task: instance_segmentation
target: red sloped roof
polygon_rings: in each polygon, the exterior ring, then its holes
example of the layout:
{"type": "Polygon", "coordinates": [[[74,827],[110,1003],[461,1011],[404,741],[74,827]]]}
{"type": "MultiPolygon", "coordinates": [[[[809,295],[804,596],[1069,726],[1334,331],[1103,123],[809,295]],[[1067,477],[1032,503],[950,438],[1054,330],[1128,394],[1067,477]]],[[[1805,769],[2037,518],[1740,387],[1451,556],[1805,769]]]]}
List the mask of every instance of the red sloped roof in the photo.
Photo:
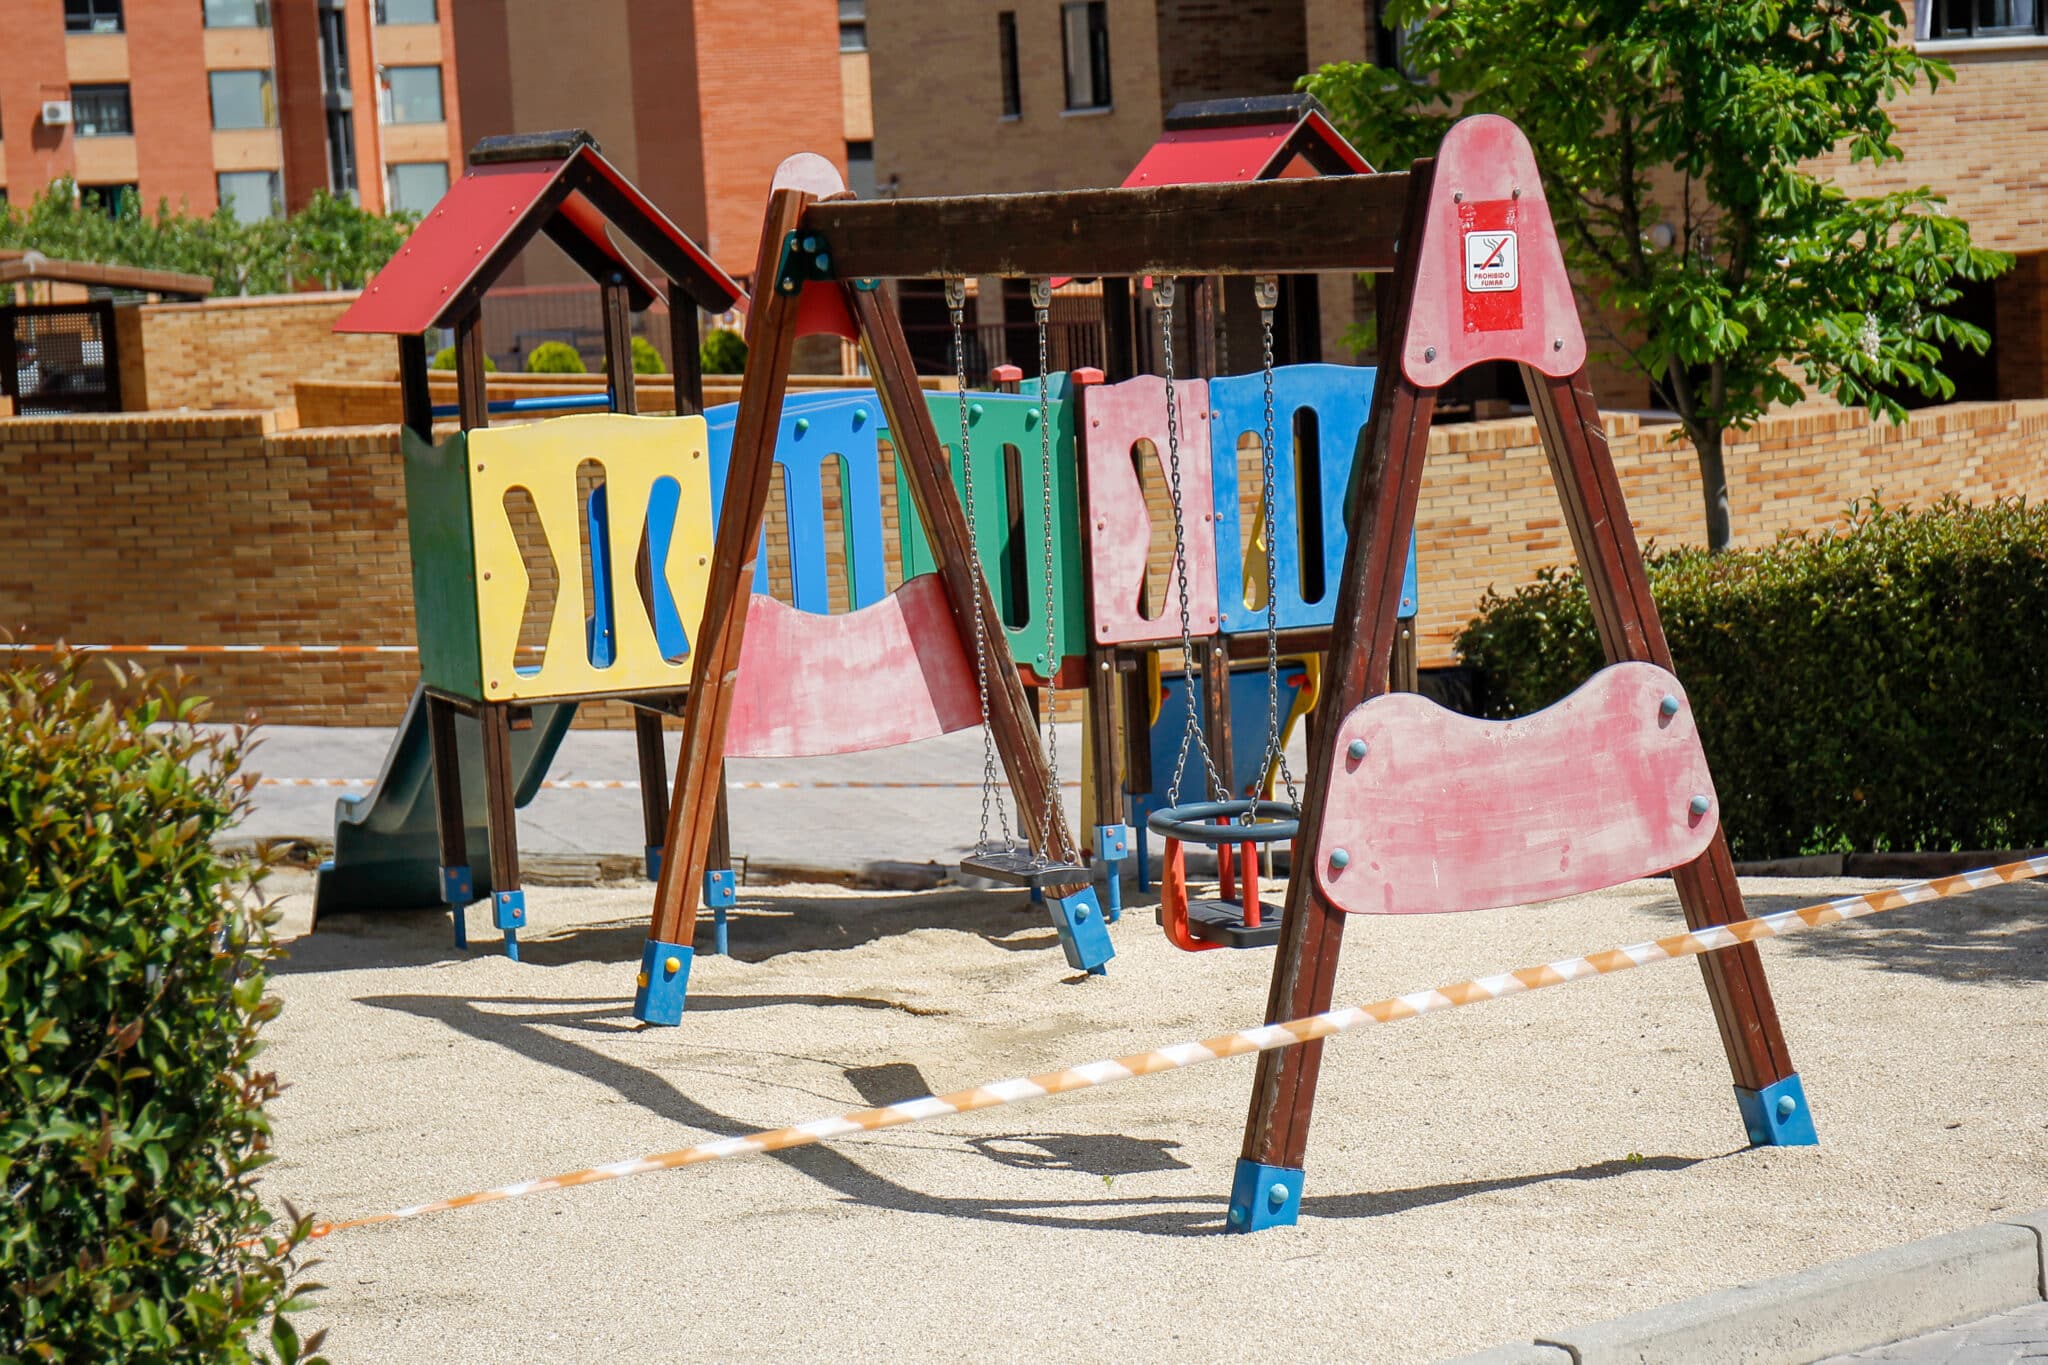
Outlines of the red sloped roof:
{"type": "Polygon", "coordinates": [[[1242,182],[1288,175],[1297,155],[1319,152],[1332,169],[1340,166],[1354,173],[1370,173],[1371,167],[1320,113],[1312,111],[1300,120],[1243,126],[1189,128],[1166,131],[1124,180],[1123,187],[1242,182]]]}
{"type": "Polygon", "coordinates": [[[660,297],[660,291],[617,249],[605,227],[613,221],[634,243],[690,284],[700,303],[722,300],[725,307],[744,297],[742,289],[595,150],[586,146],[563,158],[473,166],[449,190],[335,325],[336,332],[415,335],[447,322],[450,311],[470,304],[536,232],[545,229],[588,269],[595,263],[624,277],[642,299],[660,297]],[[609,215],[590,196],[606,201],[613,210],[609,215]]]}

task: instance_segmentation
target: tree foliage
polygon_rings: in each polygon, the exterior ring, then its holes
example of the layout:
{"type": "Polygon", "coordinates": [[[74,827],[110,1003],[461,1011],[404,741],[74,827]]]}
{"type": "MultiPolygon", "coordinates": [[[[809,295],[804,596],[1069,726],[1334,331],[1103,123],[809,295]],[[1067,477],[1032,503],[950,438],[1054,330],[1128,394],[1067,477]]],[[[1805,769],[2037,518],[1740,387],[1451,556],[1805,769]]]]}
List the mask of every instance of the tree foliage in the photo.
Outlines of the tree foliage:
{"type": "Polygon", "coordinates": [[[588,370],[579,352],[571,344],[561,341],[546,341],[535,347],[525,358],[524,367],[527,373],[546,374],[583,374],[588,370]]]}
{"type": "Polygon", "coordinates": [[[743,372],[747,355],[747,346],[740,333],[730,329],[719,328],[711,331],[700,345],[700,365],[702,374],[738,374],[743,372]]]}
{"type": "Polygon", "coordinates": [[[59,654],[51,661],[0,671],[0,1050],[7,1062],[0,1103],[0,1359],[76,1362],[301,1360],[320,1343],[300,1340],[290,1320],[306,1220],[275,1224],[255,1192],[256,1173],[270,1160],[265,1103],[279,1092],[275,1076],[256,1069],[260,1027],[278,1011],[264,976],[275,912],[261,904],[250,868],[224,859],[211,840],[243,813],[254,779],[238,772],[248,744],[242,732],[196,729],[204,706],[136,670],[120,677],[131,702],[102,701],[87,680],[85,657],[59,654]]]}
{"type": "Polygon", "coordinates": [[[1943,347],[1983,352],[1986,333],[1942,311],[1959,298],[1958,281],[1987,279],[2009,267],[2011,258],[1973,245],[1969,228],[1929,189],[1853,197],[1828,180],[1816,163],[1835,154],[1874,165],[1903,158],[1886,102],[1925,84],[1931,91],[1954,73],[1906,44],[1897,0],[1469,0],[1387,0],[1386,21],[1406,34],[1400,70],[1359,63],[1328,66],[1303,81],[1375,164],[1394,165],[1431,153],[1454,115],[1490,112],[1512,117],[1531,140],[1569,267],[1604,315],[1621,323],[1601,344],[1647,379],[1701,453],[1710,546],[1729,542],[1720,435],[1802,396],[1801,379],[1842,402],[1902,420],[1901,390],[1946,399],[1955,386],[1940,368],[1943,347]]]}
{"type": "Polygon", "coordinates": [[[71,181],[59,179],[27,205],[0,208],[0,248],[36,250],[51,258],[200,274],[212,278],[216,295],[273,294],[305,288],[357,289],[392,256],[404,240],[416,216],[405,213],[378,216],[320,190],[303,210],[286,218],[242,224],[225,205],[208,217],[175,212],[164,200],[148,215],[131,192],[112,206],[100,204],[96,191],[79,193],[71,181]]]}

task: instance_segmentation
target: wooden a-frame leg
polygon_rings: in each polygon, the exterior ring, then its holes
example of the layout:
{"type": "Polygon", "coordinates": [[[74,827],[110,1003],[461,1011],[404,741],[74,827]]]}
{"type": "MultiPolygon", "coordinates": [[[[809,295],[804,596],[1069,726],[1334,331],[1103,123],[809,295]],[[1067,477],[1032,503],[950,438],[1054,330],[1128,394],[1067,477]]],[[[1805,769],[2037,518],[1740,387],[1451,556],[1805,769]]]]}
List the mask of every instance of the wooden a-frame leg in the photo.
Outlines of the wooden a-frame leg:
{"type": "Polygon", "coordinates": [[[1089,650],[1086,698],[1087,736],[1090,756],[1089,777],[1094,823],[1093,852],[1105,875],[1105,915],[1112,924],[1120,918],[1122,865],[1130,850],[1119,775],[1119,687],[1116,650],[1100,647],[1089,650]]]}
{"type": "Polygon", "coordinates": [[[668,778],[661,717],[655,712],[635,707],[634,717],[636,757],[640,783],[647,876],[652,880],[658,877],[663,842],[665,838],[669,803],[668,778]]]}
{"type": "Polygon", "coordinates": [[[696,647],[679,764],[676,773],[648,943],[644,947],[633,1014],[642,1022],[672,1025],[681,1023],[696,921],[723,792],[723,754],[761,530],[766,511],[779,421],[796,339],[800,292],[777,287],[783,243],[814,196],[787,186],[772,193],[756,258],[757,291],[748,318],[749,362],[736,415],[725,496],[715,535],[712,565],[696,647]]]}
{"type": "MultiPolygon", "coordinates": [[[[1387,691],[1395,641],[1400,592],[1434,406],[1434,391],[1417,389],[1395,365],[1384,368],[1355,458],[1349,540],[1335,608],[1322,698],[1311,718],[1300,828],[1291,853],[1291,869],[1266,1016],[1269,1023],[1316,1014],[1330,1007],[1346,916],[1320,896],[1310,871],[1320,856],[1319,835],[1332,758],[1322,737],[1365,697],[1387,691]]],[[[1246,1232],[1297,1220],[1305,1151],[1322,1051],[1319,1041],[1261,1054],[1229,1207],[1229,1229],[1246,1232]]],[[[1415,162],[1394,294],[1401,307],[1383,322],[1381,356],[1399,357],[1405,341],[1416,254],[1434,176],[1433,160],[1415,162]]]]}
{"type": "Polygon", "coordinates": [[[518,961],[517,931],[525,925],[526,909],[524,894],[520,887],[515,795],[511,759],[511,706],[487,703],[481,707],[482,748],[486,793],[494,926],[502,930],[505,954],[518,961]]]}
{"type": "MultiPolygon", "coordinates": [[[[1608,662],[1640,659],[1670,670],[1673,662],[1607,447],[1604,427],[1584,372],[1555,379],[1524,368],[1524,374],[1608,662]]],[[[1758,952],[1752,943],[1705,953],[1699,960],[1751,1142],[1778,1146],[1816,1141],[1801,1084],[1793,1069],[1758,952]]],[[[1747,918],[1725,837],[1719,833],[1696,861],[1674,870],[1674,880],[1688,926],[1697,929],[1747,918]]]]}
{"type": "Polygon", "coordinates": [[[428,693],[421,698],[427,710],[437,826],[441,893],[452,912],[455,947],[467,948],[466,909],[474,897],[474,880],[468,857],[460,759],[455,710],[452,703],[428,693]]]}

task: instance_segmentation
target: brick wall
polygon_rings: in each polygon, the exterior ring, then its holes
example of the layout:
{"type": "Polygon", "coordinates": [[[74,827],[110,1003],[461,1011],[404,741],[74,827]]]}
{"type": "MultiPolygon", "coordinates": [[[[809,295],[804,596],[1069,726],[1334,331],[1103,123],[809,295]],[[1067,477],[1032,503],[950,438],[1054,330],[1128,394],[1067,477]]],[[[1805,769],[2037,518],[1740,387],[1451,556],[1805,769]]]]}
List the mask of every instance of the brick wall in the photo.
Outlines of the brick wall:
{"type": "MultiPolygon", "coordinates": [[[[31,641],[140,644],[415,643],[397,429],[278,431],[268,412],[0,420],[0,485],[18,494],[0,505],[0,624],[31,641]]],[[[1781,531],[1828,526],[1850,500],[1871,493],[1922,504],[1949,490],[1971,499],[2048,493],[2048,401],[1961,405],[1923,410],[1902,428],[1874,425],[1858,412],[1816,408],[1779,414],[1727,448],[1737,542],[1763,544],[1781,531]]],[[[1490,584],[1506,590],[1571,554],[1532,421],[1514,420],[1436,429],[1419,513],[1422,658],[1426,664],[1451,662],[1450,643],[1490,584]]],[[[183,661],[229,718],[253,709],[275,723],[395,724],[417,672],[413,657],[399,656],[188,656],[183,661]]],[[[1605,419],[1639,538],[1672,544],[1696,541],[1701,514],[1691,451],[1627,413],[1605,419]]],[[[787,583],[787,552],[777,496],[768,539],[772,581],[787,583]]],[[[590,724],[624,724],[623,707],[588,709],[590,724]]],[[[892,582],[900,571],[892,549],[898,509],[886,505],[892,582]]],[[[1161,582],[1171,541],[1154,542],[1161,582]]],[[[882,488],[893,499],[893,468],[885,459],[882,488]]]]}
{"type": "Polygon", "coordinates": [[[1289,89],[1309,67],[1307,21],[1302,0],[1155,0],[1157,32],[1168,36],[1159,53],[1162,117],[1175,102],[1271,94],[1289,89]]]}
{"type": "Polygon", "coordinates": [[[129,391],[130,370],[123,364],[124,402],[132,409],[265,409],[291,406],[294,382],[305,379],[390,380],[396,371],[396,347],[391,337],[335,334],[331,327],[357,296],[353,290],[321,293],[214,299],[198,303],[144,305],[140,310],[143,389],[129,391]]]}

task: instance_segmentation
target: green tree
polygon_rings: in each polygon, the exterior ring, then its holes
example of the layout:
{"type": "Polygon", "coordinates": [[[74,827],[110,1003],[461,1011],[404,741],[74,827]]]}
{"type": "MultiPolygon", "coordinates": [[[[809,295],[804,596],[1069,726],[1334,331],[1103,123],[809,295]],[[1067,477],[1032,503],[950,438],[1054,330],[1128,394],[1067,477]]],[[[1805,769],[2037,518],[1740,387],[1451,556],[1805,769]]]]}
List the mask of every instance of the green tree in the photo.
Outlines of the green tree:
{"type": "Polygon", "coordinates": [[[747,353],[747,346],[742,336],[736,331],[721,328],[712,330],[700,345],[700,367],[703,374],[738,374],[744,371],[747,353]]]}
{"type": "Polygon", "coordinates": [[[1650,4],[1635,0],[1388,0],[1384,19],[1406,35],[1400,70],[1359,63],[1326,66],[1303,82],[1376,165],[1430,154],[1454,115],[1493,112],[1515,119],[1531,140],[1569,268],[1619,333],[1604,339],[1613,355],[1645,376],[1699,452],[1709,547],[1721,550],[1731,540],[1722,435],[1803,394],[1800,382],[1899,422],[1903,390],[1947,398],[1955,386],[1939,367],[1943,346],[1982,353],[1986,333],[1942,311],[1959,297],[1958,281],[1987,279],[2010,267],[2010,257],[1972,245],[1969,228],[1928,188],[1854,198],[1814,171],[1816,160],[1845,149],[1851,163],[1901,160],[1886,102],[1925,83],[1931,91],[1953,71],[1902,42],[1904,17],[1897,0],[1719,0],[1650,4]]]}
{"type": "Polygon", "coordinates": [[[548,341],[537,346],[527,355],[524,365],[526,372],[540,374],[579,374],[587,372],[587,368],[578,351],[566,342],[548,341]]]}

